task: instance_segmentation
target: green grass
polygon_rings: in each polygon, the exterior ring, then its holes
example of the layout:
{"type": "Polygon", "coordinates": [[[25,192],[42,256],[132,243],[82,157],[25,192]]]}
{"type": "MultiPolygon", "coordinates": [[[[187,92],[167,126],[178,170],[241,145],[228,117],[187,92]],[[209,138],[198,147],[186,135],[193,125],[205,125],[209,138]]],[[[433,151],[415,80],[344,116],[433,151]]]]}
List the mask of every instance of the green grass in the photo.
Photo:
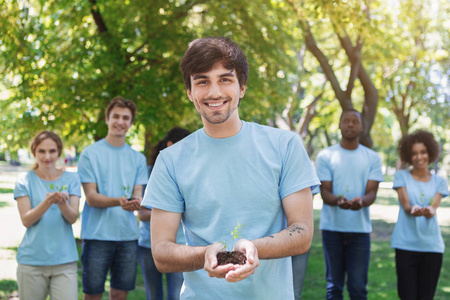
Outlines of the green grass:
{"type": "Polygon", "coordinates": [[[377,196],[377,200],[376,198],[375,204],[386,205],[390,205],[397,206],[398,204],[398,200],[396,191],[392,189],[388,189],[380,188],[378,191],[377,196]]]}
{"type": "Polygon", "coordinates": [[[4,280],[0,280],[0,299],[8,299],[10,295],[14,292],[17,292],[17,282],[14,280],[6,279],[4,280]]]}
{"type": "Polygon", "coordinates": [[[0,194],[6,194],[13,193],[14,189],[10,188],[4,188],[0,187],[0,194]]]}
{"type": "MultiPolygon", "coordinates": [[[[390,238],[395,224],[386,222],[381,220],[373,220],[373,231],[371,235],[371,256],[369,270],[368,299],[398,299],[396,285],[395,254],[394,250],[390,246],[390,238]]],[[[320,211],[314,210],[315,226],[315,231],[309,257],[308,266],[302,294],[302,299],[326,299],[326,290],[325,269],[321,239],[321,233],[319,229],[319,219],[320,211]]],[[[439,300],[450,299],[450,255],[448,252],[444,254],[444,260],[437,289],[434,300],[439,300]]],[[[441,226],[441,230],[445,242],[450,240],[450,226],[441,226]]],[[[389,202],[393,199],[377,199],[377,203],[384,202],[389,202]]],[[[345,291],[345,299],[349,299],[348,292],[345,291]]],[[[379,197],[387,197],[379,195],[379,197]]]]}
{"type": "Polygon", "coordinates": [[[394,177],[394,175],[384,175],[384,182],[392,182],[394,177]]]}
{"type": "Polygon", "coordinates": [[[11,206],[12,205],[8,202],[4,201],[0,201],[0,208],[11,206]]]}
{"type": "MultiPolygon", "coordinates": [[[[392,232],[394,225],[379,221],[375,221],[373,226],[379,228],[372,233],[371,256],[369,271],[369,283],[368,287],[369,293],[369,299],[397,299],[396,284],[394,253],[390,247],[390,241],[383,232],[392,232]],[[377,233],[379,229],[381,234],[377,233]]],[[[326,299],[326,288],[325,269],[321,239],[321,231],[318,229],[319,225],[319,219],[317,216],[320,212],[315,210],[315,232],[310,252],[307,271],[305,278],[304,286],[302,294],[302,299],[326,299]]],[[[349,299],[348,292],[345,291],[345,299],[349,299]]]]}
{"type": "MultiPolygon", "coordinates": [[[[395,224],[386,222],[381,220],[373,220],[373,232],[371,235],[371,257],[369,270],[368,299],[397,299],[395,263],[394,250],[390,248],[390,238],[395,224]]],[[[306,274],[302,298],[307,300],[324,299],[326,294],[326,288],[325,271],[321,238],[321,232],[319,226],[320,210],[314,210],[315,228],[315,232],[310,252],[307,272],[306,274]]],[[[439,282],[434,300],[439,300],[450,299],[450,255],[444,252],[444,260],[439,282]]],[[[391,189],[380,189],[378,193],[377,204],[392,205],[398,205],[395,191],[391,189]]],[[[140,269],[138,269],[136,284],[136,289],[129,293],[128,300],[141,300],[145,299],[145,290],[140,269]]],[[[0,299],[6,299],[12,292],[17,291],[17,285],[15,281],[11,280],[0,281],[0,299]]],[[[444,241],[450,241],[450,226],[441,226],[441,229],[444,241]]],[[[82,299],[82,291],[81,278],[82,274],[81,263],[78,261],[79,275],[79,299],[82,299]]],[[[105,283],[106,291],[101,299],[108,300],[109,280],[105,283]]],[[[81,253],[80,241],[77,239],[78,251],[81,253]]],[[[345,293],[345,299],[349,299],[347,291],[345,293]]]]}
{"type": "MultiPolygon", "coordinates": [[[[9,188],[0,187],[0,194],[12,194],[14,190],[15,189],[9,188]]],[[[11,203],[10,203],[6,201],[0,201],[0,208],[11,206],[11,203]]]]}

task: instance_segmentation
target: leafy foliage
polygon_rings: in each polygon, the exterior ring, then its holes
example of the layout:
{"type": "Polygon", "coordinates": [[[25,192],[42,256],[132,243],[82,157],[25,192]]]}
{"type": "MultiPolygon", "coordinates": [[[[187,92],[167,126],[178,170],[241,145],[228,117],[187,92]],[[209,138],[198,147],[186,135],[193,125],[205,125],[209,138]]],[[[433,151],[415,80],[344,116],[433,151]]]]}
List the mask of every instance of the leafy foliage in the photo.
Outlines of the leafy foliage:
{"type": "Polygon", "coordinates": [[[6,2],[6,10],[2,10],[3,28],[7,28],[5,37],[1,38],[2,58],[9,63],[1,66],[4,75],[2,81],[8,92],[2,101],[2,120],[9,121],[2,130],[3,140],[11,149],[25,145],[38,130],[49,128],[58,132],[70,142],[83,147],[92,140],[105,136],[104,110],[111,97],[122,95],[135,101],[138,106],[135,131],[145,136],[145,140],[158,140],[171,126],[182,126],[192,130],[200,127],[200,119],[195,117],[196,113],[186,96],[179,68],[179,62],[189,42],[196,37],[208,35],[219,35],[230,36],[240,44],[249,55],[251,69],[249,86],[243,113],[244,117],[251,120],[263,120],[269,117],[271,109],[283,95],[280,91],[287,90],[283,67],[292,65],[289,60],[275,45],[281,41],[271,23],[277,17],[270,9],[270,1],[249,6],[236,0],[223,4],[212,1],[95,1],[20,2],[11,0],[6,2]],[[257,81],[258,77],[267,77],[266,81],[257,81]]]}
{"type": "Polygon", "coordinates": [[[449,116],[449,19],[450,6],[447,0],[412,1],[296,0],[215,1],[205,0],[106,1],[102,0],[77,1],[0,0],[0,100],[1,118],[0,153],[5,148],[12,151],[25,147],[37,131],[44,129],[54,130],[61,135],[66,143],[75,145],[78,151],[106,134],[104,109],[111,98],[118,95],[134,100],[138,106],[138,114],[128,140],[144,147],[145,154],[172,126],[181,126],[193,131],[201,126],[201,121],[186,94],[178,64],[189,42],[203,36],[225,36],[233,38],[247,54],[250,66],[247,91],[239,111],[243,119],[297,131],[304,139],[309,154],[314,158],[317,151],[339,139],[337,123],[342,108],[354,107],[363,113],[366,130],[364,135],[374,141],[374,148],[393,152],[399,131],[404,133],[419,127],[429,127],[438,137],[444,146],[450,134],[446,126],[449,116]]]}

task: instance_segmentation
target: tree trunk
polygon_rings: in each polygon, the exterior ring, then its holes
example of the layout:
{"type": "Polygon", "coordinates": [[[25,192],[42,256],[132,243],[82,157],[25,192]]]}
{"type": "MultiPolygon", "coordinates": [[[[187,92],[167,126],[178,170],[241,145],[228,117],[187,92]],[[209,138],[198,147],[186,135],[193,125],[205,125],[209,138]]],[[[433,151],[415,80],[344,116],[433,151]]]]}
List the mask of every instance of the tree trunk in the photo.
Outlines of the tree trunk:
{"type": "Polygon", "coordinates": [[[373,143],[370,133],[376,115],[378,102],[378,92],[377,90],[363,66],[361,56],[362,44],[358,38],[355,46],[353,46],[349,36],[342,37],[338,35],[342,46],[346,53],[352,65],[352,71],[355,67],[357,73],[356,74],[364,90],[364,102],[361,114],[363,129],[359,139],[361,144],[370,148],[372,147],[373,143]]]}
{"type": "Polygon", "coordinates": [[[97,141],[105,137],[107,133],[108,129],[105,120],[105,115],[106,107],[107,106],[103,105],[98,115],[97,119],[97,123],[95,127],[94,140],[95,141],[97,141]]]}
{"type": "Polygon", "coordinates": [[[360,66],[358,74],[358,77],[363,87],[365,94],[363,109],[362,111],[363,131],[360,136],[360,142],[361,144],[370,148],[372,147],[373,143],[370,133],[370,131],[374,122],[377,110],[378,100],[378,92],[364,68],[360,66]]]}
{"type": "Polygon", "coordinates": [[[346,91],[342,90],[332,68],[329,64],[327,58],[321,50],[317,46],[311,32],[309,29],[304,33],[306,45],[308,49],[316,58],[319,62],[323,70],[335,93],[336,97],[339,101],[343,111],[353,109],[353,105],[351,97],[352,91],[354,87],[354,81],[356,77],[359,79],[363,87],[365,94],[364,104],[361,114],[362,122],[364,127],[360,137],[360,143],[370,148],[371,148],[373,143],[370,135],[370,131],[375,119],[378,102],[378,92],[361,63],[361,54],[362,44],[358,40],[355,47],[352,45],[348,36],[343,37],[339,37],[341,44],[345,51],[351,63],[351,70],[346,91]]]}
{"type": "Polygon", "coordinates": [[[150,140],[152,136],[152,133],[149,127],[145,129],[145,134],[144,139],[145,137],[144,144],[144,152],[143,152],[147,160],[147,165],[149,165],[149,161],[152,148],[152,145],[150,144],[150,140]]]}

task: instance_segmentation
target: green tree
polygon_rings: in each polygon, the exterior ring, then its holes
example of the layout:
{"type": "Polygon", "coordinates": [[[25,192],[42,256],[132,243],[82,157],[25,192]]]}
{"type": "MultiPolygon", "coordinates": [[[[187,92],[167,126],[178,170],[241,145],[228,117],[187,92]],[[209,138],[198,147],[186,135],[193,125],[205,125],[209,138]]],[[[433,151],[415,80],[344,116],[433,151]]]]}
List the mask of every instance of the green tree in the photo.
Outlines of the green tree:
{"type": "Polygon", "coordinates": [[[192,130],[200,127],[201,122],[187,97],[178,64],[189,42],[194,38],[209,35],[221,35],[231,37],[241,45],[248,55],[251,68],[248,89],[242,111],[243,117],[252,121],[267,120],[278,107],[279,100],[287,95],[289,84],[287,78],[292,61],[282,50],[283,40],[273,23],[277,21],[278,16],[271,11],[270,1],[261,0],[251,4],[233,0],[223,4],[212,1],[102,1],[98,0],[82,1],[21,1],[7,0],[1,13],[2,20],[1,57],[2,82],[9,91],[1,103],[3,124],[1,142],[18,147],[26,145],[33,134],[44,128],[55,130],[80,148],[106,135],[106,130],[104,110],[110,99],[119,94],[136,102],[139,110],[132,136],[142,135],[145,152],[149,151],[152,142],[159,139],[173,126],[182,126],[192,130]]]}
{"type": "Polygon", "coordinates": [[[423,2],[411,1],[402,1],[401,6],[399,2],[397,9],[393,9],[388,16],[392,18],[388,32],[388,41],[393,44],[398,51],[385,57],[385,61],[380,61],[381,68],[380,72],[382,79],[382,90],[385,96],[386,104],[396,117],[402,135],[408,134],[415,123],[420,124],[419,119],[425,117],[433,119],[433,126],[442,127],[449,115],[450,101],[448,91],[445,86],[448,82],[448,75],[445,70],[449,67],[450,57],[445,45],[445,37],[448,37],[448,29],[443,31],[445,16],[449,16],[449,4],[445,1],[427,1],[423,2]]]}
{"type": "MultiPolygon", "coordinates": [[[[380,98],[388,113],[397,111],[397,120],[407,116],[408,103],[413,103],[408,126],[430,122],[443,129],[449,116],[448,77],[448,3],[442,0],[426,1],[422,4],[406,0],[407,5],[392,7],[395,1],[375,0],[371,1],[335,0],[331,1],[261,0],[246,2],[235,0],[220,2],[209,0],[106,1],[102,0],[77,1],[0,0],[0,87],[1,128],[0,145],[11,150],[27,145],[30,138],[39,130],[46,128],[57,131],[69,143],[76,145],[79,150],[106,134],[104,108],[113,96],[121,95],[137,102],[139,112],[130,139],[141,144],[146,151],[174,125],[194,130],[201,126],[201,121],[187,97],[178,65],[189,42],[194,38],[211,35],[231,37],[242,47],[248,57],[250,66],[247,92],[240,108],[241,118],[293,130],[301,135],[311,156],[319,149],[338,140],[337,125],[340,109],[354,107],[361,111],[366,128],[360,140],[368,146],[374,141],[387,141],[375,118],[380,98]],[[406,91],[408,101],[403,112],[399,100],[406,91]],[[437,2],[439,9],[434,20],[429,12],[435,12],[437,2]],[[408,85],[414,76],[414,85],[408,85]]],[[[436,130],[445,142],[448,135],[436,130]]],[[[382,120],[393,120],[385,115],[382,120]]]]}
{"type": "Polygon", "coordinates": [[[362,64],[363,44],[369,41],[378,34],[375,29],[376,23],[371,16],[370,9],[380,4],[375,1],[368,3],[357,1],[305,1],[285,0],[286,4],[296,16],[296,21],[302,33],[308,51],[312,53],[317,60],[343,110],[354,108],[354,91],[356,87],[355,82],[357,78],[363,90],[363,99],[361,112],[364,128],[360,138],[361,143],[367,146],[372,147],[372,139],[370,133],[375,117],[378,103],[378,91],[366,69],[362,64]],[[348,66],[344,68],[341,67],[344,62],[348,66]],[[346,82],[346,88],[341,88],[346,82]]]}

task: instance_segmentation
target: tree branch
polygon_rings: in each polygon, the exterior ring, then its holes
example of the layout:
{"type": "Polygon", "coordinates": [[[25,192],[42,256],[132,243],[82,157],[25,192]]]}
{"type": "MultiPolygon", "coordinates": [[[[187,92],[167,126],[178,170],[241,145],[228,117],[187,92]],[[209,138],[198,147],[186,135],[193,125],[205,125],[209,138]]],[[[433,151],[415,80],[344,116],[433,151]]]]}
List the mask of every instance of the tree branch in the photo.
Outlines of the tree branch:
{"type": "Polygon", "coordinates": [[[331,65],[329,64],[328,59],[324,54],[318,47],[310,30],[309,25],[306,25],[306,29],[304,31],[304,35],[305,41],[307,48],[316,58],[319,62],[320,66],[321,66],[324,73],[331,85],[339,102],[340,102],[343,109],[348,109],[353,107],[351,102],[347,95],[343,92],[341,88],[338,80],[331,65]]]}
{"type": "Polygon", "coordinates": [[[297,20],[299,24],[302,29],[305,42],[307,48],[315,57],[318,61],[326,77],[330,83],[333,90],[341,106],[344,110],[353,108],[352,101],[341,88],[338,80],[331,65],[329,63],[328,59],[322,51],[318,47],[315,40],[310,27],[306,20],[307,19],[303,14],[300,8],[296,6],[293,0],[286,0],[289,5],[293,8],[297,15],[297,20]]]}
{"type": "MultiPolygon", "coordinates": [[[[298,132],[303,139],[305,139],[309,132],[309,125],[312,119],[317,115],[316,106],[318,101],[322,98],[324,91],[322,90],[320,94],[316,96],[312,102],[307,106],[306,110],[302,116],[298,123],[299,124],[298,128],[299,128],[298,132]]],[[[324,106],[328,105],[329,101],[328,103],[324,106]]]]}
{"type": "Polygon", "coordinates": [[[108,31],[107,27],[99,10],[97,4],[97,0],[89,0],[91,3],[92,4],[91,9],[91,13],[97,26],[98,33],[100,34],[104,33],[108,31]]]}
{"type": "Polygon", "coordinates": [[[340,42],[348,57],[350,61],[351,66],[351,70],[348,81],[346,92],[347,97],[351,98],[352,91],[354,87],[354,82],[358,76],[359,68],[361,64],[361,52],[363,43],[362,43],[359,35],[357,39],[356,46],[353,46],[350,38],[345,31],[345,37],[343,37],[336,32],[340,42]]]}

